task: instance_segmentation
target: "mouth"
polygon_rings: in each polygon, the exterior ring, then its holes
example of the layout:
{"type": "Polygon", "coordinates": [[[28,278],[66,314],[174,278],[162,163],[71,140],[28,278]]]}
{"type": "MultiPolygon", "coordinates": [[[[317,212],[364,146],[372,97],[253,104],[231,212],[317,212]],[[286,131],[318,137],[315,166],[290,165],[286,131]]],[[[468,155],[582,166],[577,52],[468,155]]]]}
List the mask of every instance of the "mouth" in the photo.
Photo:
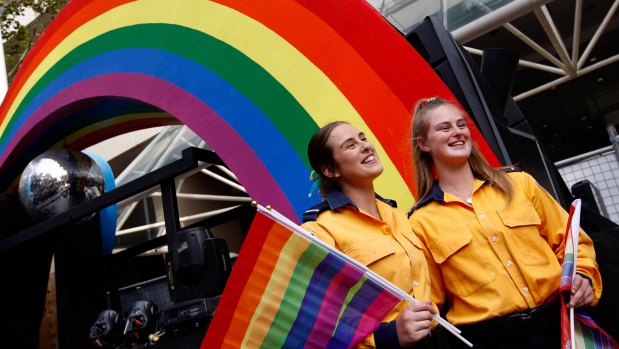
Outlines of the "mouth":
{"type": "Polygon", "coordinates": [[[371,154],[368,156],[364,159],[363,158],[362,164],[366,164],[371,162],[375,160],[376,159],[374,155],[372,154],[371,154]]]}
{"type": "Polygon", "coordinates": [[[449,144],[450,147],[462,146],[466,143],[465,142],[464,140],[460,140],[449,144]]]}

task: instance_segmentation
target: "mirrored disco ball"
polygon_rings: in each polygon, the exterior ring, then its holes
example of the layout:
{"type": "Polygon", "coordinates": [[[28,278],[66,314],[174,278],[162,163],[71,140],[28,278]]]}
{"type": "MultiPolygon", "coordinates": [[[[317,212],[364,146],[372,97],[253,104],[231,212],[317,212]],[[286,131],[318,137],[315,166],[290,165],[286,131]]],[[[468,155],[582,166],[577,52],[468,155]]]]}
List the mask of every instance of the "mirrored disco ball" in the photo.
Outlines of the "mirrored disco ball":
{"type": "MultiPolygon", "coordinates": [[[[88,156],[78,151],[66,149],[58,149],[45,152],[31,161],[21,175],[19,186],[19,198],[21,203],[30,217],[38,221],[50,218],[65,212],[78,205],[102,194],[105,188],[105,180],[101,168],[88,156]]],[[[94,214],[81,220],[82,222],[91,218],[94,214]]]]}

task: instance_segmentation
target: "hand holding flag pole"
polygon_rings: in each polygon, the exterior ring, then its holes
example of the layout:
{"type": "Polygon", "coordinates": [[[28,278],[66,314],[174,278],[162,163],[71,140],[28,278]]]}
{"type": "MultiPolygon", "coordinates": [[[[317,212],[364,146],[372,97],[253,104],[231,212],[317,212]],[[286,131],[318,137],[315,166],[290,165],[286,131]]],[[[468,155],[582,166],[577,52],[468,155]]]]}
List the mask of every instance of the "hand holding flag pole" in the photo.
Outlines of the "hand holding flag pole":
{"type": "MultiPolygon", "coordinates": [[[[576,199],[572,205],[570,212],[571,219],[569,219],[570,223],[568,229],[570,229],[570,232],[566,238],[570,240],[573,248],[573,265],[571,273],[571,280],[573,280],[576,275],[577,260],[578,252],[578,248],[580,225],[581,203],[581,199],[576,199]]],[[[570,302],[570,311],[569,315],[570,321],[570,328],[571,338],[575,338],[574,315],[574,306],[573,307],[570,302]]],[[[576,349],[575,345],[575,341],[571,341],[572,349],[576,349]]]]}
{"type": "Polygon", "coordinates": [[[578,253],[578,249],[580,226],[581,200],[576,198],[571,205],[566,229],[565,248],[560,285],[561,313],[561,348],[568,349],[590,348],[597,349],[618,349],[619,347],[615,340],[600,328],[595,322],[582,308],[576,309],[568,302],[568,298],[571,294],[572,290],[572,282],[576,276],[578,253]],[[569,303],[569,315],[565,308],[569,303]]]}
{"type": "MultiPolygon", "coordinates": [[[[334,254],[363,271],[368,278],[373,280],[378,284],[400,299],[405,300],[411,303],[420,303],[418,301],[402,290],[354,259],[342,253],[331,246],[318,239],[312,234],[304,230],[295,223],[269,206],[265,207],[259,204],[255,203],[258,211],[263,213],[287,228],[330,251],[334,254]]],[[[437,315],[433,315],[433,319],[439,324],[470,347],[474,345],[461,335],[461,331],[444,319],[437,315]]]]}

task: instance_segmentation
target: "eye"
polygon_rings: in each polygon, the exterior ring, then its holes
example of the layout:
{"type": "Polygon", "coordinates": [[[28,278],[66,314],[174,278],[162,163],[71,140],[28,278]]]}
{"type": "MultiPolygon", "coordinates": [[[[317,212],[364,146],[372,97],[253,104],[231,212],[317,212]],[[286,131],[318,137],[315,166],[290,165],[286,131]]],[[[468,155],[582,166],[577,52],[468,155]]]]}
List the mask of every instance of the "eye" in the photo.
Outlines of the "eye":
{"type": "Polygon", "coordinates": [[[357,143],[351,142],[349,144],[348,142],[345,146],[345,148],[350,149],[354,148],[356,144],[357,143]]]}

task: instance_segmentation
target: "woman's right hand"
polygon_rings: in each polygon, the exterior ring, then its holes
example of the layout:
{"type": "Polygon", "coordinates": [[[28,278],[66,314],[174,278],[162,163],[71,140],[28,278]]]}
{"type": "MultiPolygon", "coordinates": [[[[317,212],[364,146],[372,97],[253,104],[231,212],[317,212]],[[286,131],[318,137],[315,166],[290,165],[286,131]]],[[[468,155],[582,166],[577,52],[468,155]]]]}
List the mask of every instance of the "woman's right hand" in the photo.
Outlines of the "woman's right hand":
{"type": "Polygon", "coordinates": [[[437,313],[436,309],[432,306],[430,301],[408,305],[400,314],[396,321],[396,326],[400,347],[410,347],[422,339],[430,334],[430,328],[432,321],[432,316],[437,313]]]}

